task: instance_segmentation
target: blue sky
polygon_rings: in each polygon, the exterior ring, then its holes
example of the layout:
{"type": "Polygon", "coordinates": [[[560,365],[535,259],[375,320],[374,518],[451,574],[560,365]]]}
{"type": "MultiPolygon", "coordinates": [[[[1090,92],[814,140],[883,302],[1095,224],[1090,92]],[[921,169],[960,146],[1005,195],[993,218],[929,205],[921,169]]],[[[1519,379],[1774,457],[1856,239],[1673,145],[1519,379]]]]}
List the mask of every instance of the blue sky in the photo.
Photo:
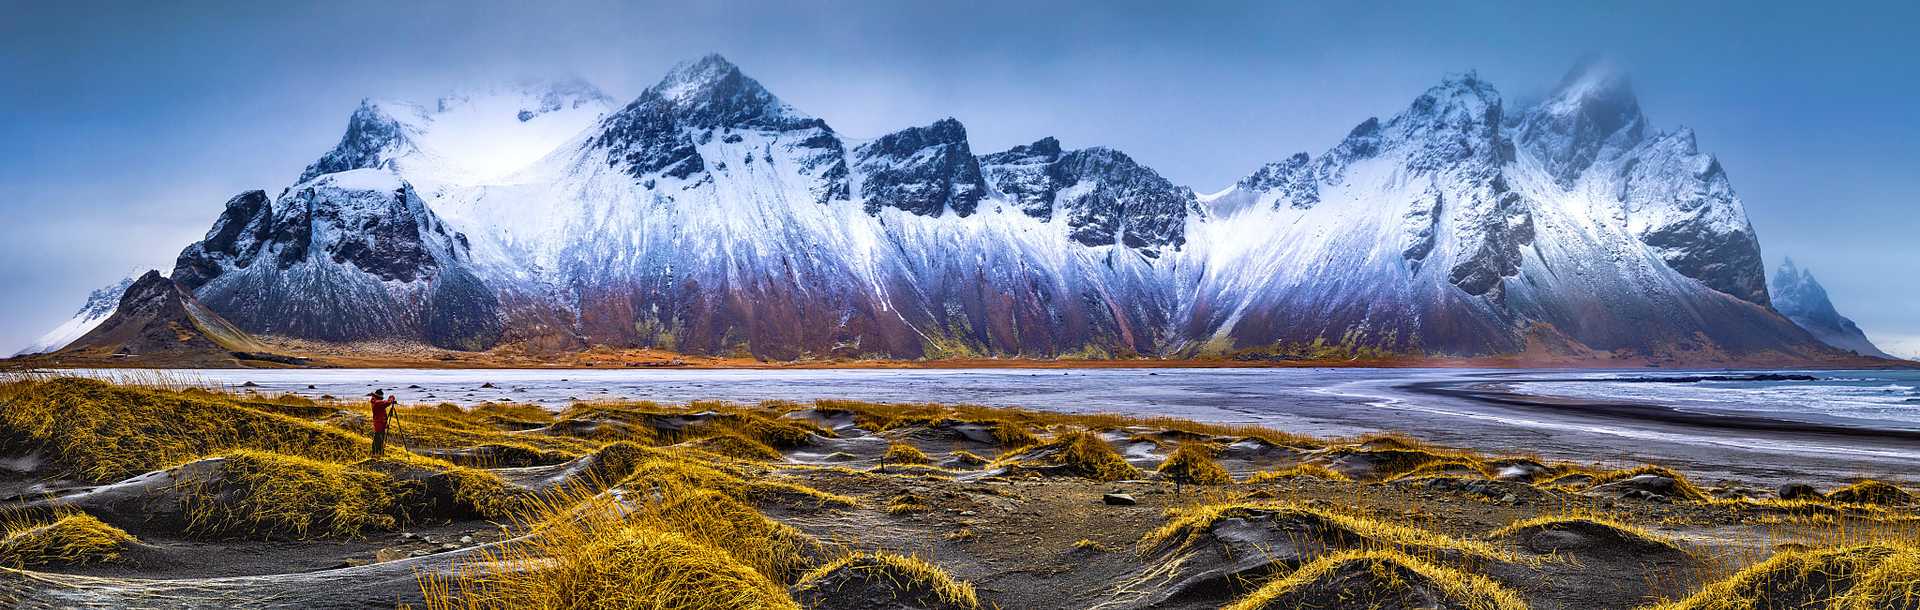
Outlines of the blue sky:
{"type": "Polygon", "coordinates": [[[227,198],[247,188],[276,192],[337,140],[360,97],[432,98],[452,87],[527,77],[580,75],[622,100],[637,94],[678,60],[720,51],[785,100],[857,138],[953,116],[967,125],[976,151],[993,151],[1053,134],[1069,146],[1108,145],[1125,151],[1177,182],[1208,192],[1296,151],[1321,152],[1367,116],[1394,114],[1446,73],[1476,69],[1516,105],[1541,94],[1582,56],[1605,55],[1631,72],[1644,109],[1658,129],[1693,127],[1703,149],[1719,156],[1748,208],[1770,264],[1787,255],[1814,271],[1842,309],[1889,350],[1920,356],[1920,50],[1909,29],[1920,17],[1914,3],[1409,2],[1274,3],[902,2],[442,3],[11,3],[0,16],[0,296],[0,351],[9,352],[71,315],[87,291],[146,268],[168,269],[180,248],[203,234],[227,198]]]}

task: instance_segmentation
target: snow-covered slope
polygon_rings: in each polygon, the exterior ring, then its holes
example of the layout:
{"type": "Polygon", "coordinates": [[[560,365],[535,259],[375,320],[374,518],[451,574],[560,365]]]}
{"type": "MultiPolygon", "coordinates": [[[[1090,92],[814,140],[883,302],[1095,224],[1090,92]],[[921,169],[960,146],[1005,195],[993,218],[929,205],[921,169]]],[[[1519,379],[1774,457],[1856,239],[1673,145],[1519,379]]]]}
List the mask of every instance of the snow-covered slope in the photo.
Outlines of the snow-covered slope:
{"type": "Polygon", "coordinates": [[[1894,358],[1873,344],[1855,322],[1840,314],[1831,302],[1826,291],[1809,270],[1798,267],[1789,257],[1777,268],[1769,283],[1774,305],[1778,311],[1827,344],[1863,355],[1886,358],[1894,358]]]}
{"type": "Polygon", "coordinates": [[[1316,158],[1300,154],[1263,168],[1206,202],[1216,215],[1190,237],[1202,274],[1182,317],[1186,335],[1216,346],[1285,350],[1312,342],[1449,354],[1518,352],[1535,345],[1577,344],[1580,348],[1631,353],[1805,351],[1807,338],[1769,309],[1757,241],[1716,160],[1696,152],[1690,131],[1649,136],[1627,81],[1598,64],[1577,68],[1547,100],[1512,117],[1494,87],[1472,74],[1448,78],[1392,119],[1363,121],[1339,146],[1316,158]]]}
{"type": "Polygon", "coordinates": [[[1115,149],[1066,149],[1052,137],[985,156],[971,151],[964,124],[949,118],[860,141],[787,104],[720,56],[683,63],[624,107],[612,108],[589,86],[499,88],[423,106],[371,101],[355,112],[343,140],[275,200],[258,191],[236,197],[204,240],[183,251],[174,278],[245,331],[332,340],[399,338],[472,349],[507,342],[551,350],[608,344],[769,358],[1289,353],[1328,348],[1445,354],[1511,353],[1532,349],[1724,356],[1831,353],[1770,308],[1756,240],[1718,162],[1697,151],[1690,131],[1651,132],[1626,79],[1602,66],[1582,66],[1537,107],[1509,110],[1493,86],[1471,74],[1447,79],[1389,120],[1368,119],[1324,155],[1297,154],[1260,169],[1226,190],[1200,198],[1115,149]]]}
{"type": "Polygon", "coordinates": [[[30,344],[15,355],[27,355],[51,352],[59,350],[87,333],[111,316],[128,287],[134,283],[135,277],[127,277],[116,283],[90,292],[83,306],[72,317],[30,344]]]}
{"type": "Polygon", "coordinates": [[[319,175],[355,169],[380,168],[400,171],[422,191],[434,197],[442,186],[488,182],[523,168],[574,137],[615,107],[618,103],[585,81],[573,79],[549,82],[526,81],[456,92],[425,105],[402,101],[367,99],[353,112],[339,144],[308,167],[296,182],[304,183],[319,175]]]}
{"type": "MultiPolygon", "coordinates": [[[[1136,304],[1169,292],[1142,254],[1113,244],[1091,248],[1073,242],[1067,221],[1048,222],[993,199],[961,124],[949,119],[863,141],[846,140],[823,121],[787,106],[726,60],[712,56],[683,65],[573,144],[506,181],[447,196],[437,208],[474,239],[475,259],[493,277],[512,278],[509,293],[544,296],[578,316],[577,326],[587,343],[785,358],[828,355],[910,357],[996,353],[1054,354],[1073,350],[1152,351],[1163,331],[1165,310],[1136,304]]],[[[1113,227],[1129,225],[1131,210],[1111,209],[1113,227]]],[[[1096,188],[1101,180],[1089,170],[1084,188],[1096,188]]]]}

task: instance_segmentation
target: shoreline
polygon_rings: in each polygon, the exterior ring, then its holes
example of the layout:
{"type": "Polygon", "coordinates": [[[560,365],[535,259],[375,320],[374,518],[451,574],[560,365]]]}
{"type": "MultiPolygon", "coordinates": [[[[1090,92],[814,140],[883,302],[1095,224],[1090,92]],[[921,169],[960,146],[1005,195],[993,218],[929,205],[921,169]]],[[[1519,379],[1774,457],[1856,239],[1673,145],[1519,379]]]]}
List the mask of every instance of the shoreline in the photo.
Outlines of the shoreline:
{"type": "Polygon", "coordinates": [[[1504,382],[1480,382],[1463,389],[1460,382],[1439,381],[1407,384],[1402,387],[1414,393],[1459,398],[1528,409],[1564,411],[1569,408],[1579,415],[1618,421],[1667,423],[1709,431],[1786,433],[1801,435],[1856,439],[1863,438],[1920,442],[1920,430],[1892,430],[1741,415],[1696,413],[1658,404],[1595,400],[1527,394],[1504,389],[1477,389],[1497,385],[1504,382]]]}

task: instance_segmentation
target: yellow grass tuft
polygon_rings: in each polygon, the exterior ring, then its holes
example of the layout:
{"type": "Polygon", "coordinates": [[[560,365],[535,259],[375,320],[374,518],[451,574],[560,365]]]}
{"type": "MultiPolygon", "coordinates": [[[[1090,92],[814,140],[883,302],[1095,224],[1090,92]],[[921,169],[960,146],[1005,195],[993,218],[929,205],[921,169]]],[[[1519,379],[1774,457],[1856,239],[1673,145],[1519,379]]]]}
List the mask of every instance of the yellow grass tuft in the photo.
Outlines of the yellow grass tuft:
{"type": "Polygon", "coordinates": [[[1920,548],[1909,541],[1783,551],[1724,580],[1712,584],[1685,600],[1659,606],[1654,610],[1872,610],[1920,607],[1920,548]]]}
{"type": "Polygon", "coordinates": [[[1488,539],[1497,539],[1512,536],[1529,530],[1579,528],[1611,531],[1623,539],[1634,540],[1647,544],[1684,552],[1672,539],[1641,527],[1626,523],[1601,514],[1585,512],[1571,512],[1565,514],[1540,516],[1513,522],[1487,534],[1488,539]]]}
{"type": "Polygon", "coordinates": [[[778,451],[761,442],[734,433],[721,433],[689,441],[684,445],[724,456],[746,460],[767,461],[779,460],[782,456],[778,451]]]}
{"type": "Polygon", "coordinates": [[[977,609],[982,608],[972,584],[954,578],[944,570],[922,559],[886,552],[851,554],[819,567],[803,576],[794,588],[797,597],[829,596],[834,592],[857,583],[883,586],[908,599],[895,599],[905,607],[925,607],[937,605],[942,608],[977,609]]]}
{"type": "Polygon", "coordinates": [[[1214,458],[1216,448],[1210,444],[1197,442],[1188,442],[1181,445],[1158,466],[1157,472],[1167,479],[1182,484],[1220,485],[1233,482],[1230,475],[1214,458]]]}
{"type": "Polygon", "coordinates": [[[1652,465],[1643,465],[1635,468],[1608,471],[1596,474],[1588,488],[1594,487],[1649,474],[1667,477],[1676,481],[1680,499],[1697,502],[1706,502],[1712,500],[1712,496],[1691,482],[1687,477],[1669,468],[1652,465]]]}
{"type": "Polygon", "coordinates": [[[912,464],[917,465],[931,463],[931,459],[923,452],[913,445],[899,441],[892,441],[881,460],[885,464],[912,464]]]}
{"type": "Polygon", "coordinates": [[[84,513],[64,512],[45,522],[24,520],[7,523],[3,526],[4,536],[0,538],[0,564],[18,567],[53,564],[72,565],[119,561],[123,548],[138,541],[135,537],[84,513]]]}
{"type": "Polygon", "coordinates": [[[1830,492],[1827,497],[1836,502],[1882,506],[1904,506],[1913,504],[1915,500],[1914,495],[1892,484],[1869,479],[1860,481],[1830,492]]]}
{"type": "Polygon", "coordinates": [[[1350,547],[1389,548],[1412,553],[1453,553],[1482,559],[1511,560],[1511,555],[1483,542],[1457,539],[1439,533],[1286,502],[1241,503],[1229,502],[1168,509],[1169,522],[1144,536],[1139,543],[1139,551],[1144,554],[1159,549],[1183,549],[1196,542],[1199,535],[1221,521],[1229,519],[1268,516],[1274,520],[1292,520],[1303,529],[1311,530],[1329,549],[1350,547]]]}
{"type": "Polygon", "coordinates": [[[1439,603],[1441,607],[1469,610],[1526,610],[1527,605],[1518,595],[1485,577],[1441,566],[1392,550],[1366,550],[1343,552],[1318,559],[1301,567],[1288,576],[1271,581],[1223,610],[1278,610],[1298,608],[1371,608],[1398,607],[1404,603],[1439,603]],[[1424,599],[1430,595],[1436,595],[1443,599],[1424,599]]]}
{"type": "Polygon", "coordinates": [[[996,460],[995,466],[1011,467],[1038,466],[1055,469],[1072,476],[1079,476],[1101,481],[1115,481],[1141,477],[1140,471],[1127,462],[1103,439],[1091,431],[1077,430],[1061,434],[1046,443],[1011,452],[996,460]]]}
{"type": "Polygon", "coordinates": [[[1351,478],[1341,473],[1317,464],[1300,464],[1281,470],[1258,472],[1248,477],[1244,482],[1248,484],[1256,484],[1302,477],[1316,478],[1338,482],[1352,482],[1351,478]]]}

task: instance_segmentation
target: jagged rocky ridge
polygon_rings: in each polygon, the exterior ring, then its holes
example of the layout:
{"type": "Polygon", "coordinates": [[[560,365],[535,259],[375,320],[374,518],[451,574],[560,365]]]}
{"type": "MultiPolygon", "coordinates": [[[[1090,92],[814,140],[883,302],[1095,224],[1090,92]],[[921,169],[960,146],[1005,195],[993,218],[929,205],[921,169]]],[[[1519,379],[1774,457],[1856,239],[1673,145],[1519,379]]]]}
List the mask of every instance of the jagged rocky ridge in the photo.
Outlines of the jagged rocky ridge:
{"type": "Polygon", "coordinates": [[[625,107],[615,108],[589,87],[537,88],[425,107],[369,102],[354,113],[343,141],[275,200],[255,191],[235,198],[205,239],[183,251],[174,276],[208,305],[249,331],[337,341],[390,337],[470,350],[509,342],[547,350],[602,345],[769,358],[1251,354],[1283,356],[1325,350],[1471,355],[1521,352],[1817,356],[1831,352],[1772,309],[1755,237],[1718,161],[1698,151],[1691,131],[1651,131],[1625,78],[1601,65],[1581,66],[1536,107],[1509,109],[1493,86],[1471,74],[1449,78],[1392,118],[1365,120],[1331,151],[1284,157],[1220,192],[1199,197],[1113,149],[1067,149],[1054,139],[976,156],[959,121],[947,119],[862,141],[786,104],[723,58],[710,56],[680,66],[625,107]],[[473,149],[490,137],[515,142],[509,159],[473,149]]]}
{"type": "Polygon", "coordinates": [[[1776,270],[1769,283],[1774,305],[1778,311],[1828,345],[1863,355],[1885,358],[1894,358],[1873,344],[1855,322],[1839,313],[1830,300],[1826,291],[1809,270],[1800,268],[1788,257],[1776,270]]]}

